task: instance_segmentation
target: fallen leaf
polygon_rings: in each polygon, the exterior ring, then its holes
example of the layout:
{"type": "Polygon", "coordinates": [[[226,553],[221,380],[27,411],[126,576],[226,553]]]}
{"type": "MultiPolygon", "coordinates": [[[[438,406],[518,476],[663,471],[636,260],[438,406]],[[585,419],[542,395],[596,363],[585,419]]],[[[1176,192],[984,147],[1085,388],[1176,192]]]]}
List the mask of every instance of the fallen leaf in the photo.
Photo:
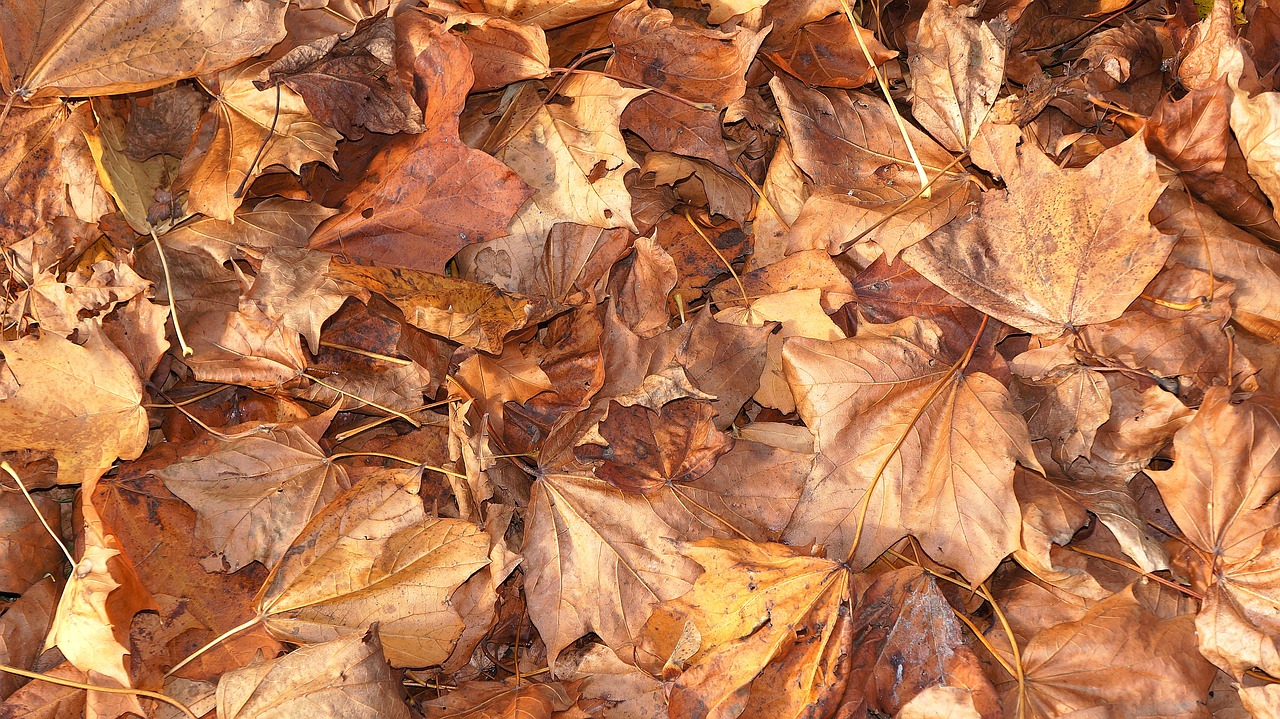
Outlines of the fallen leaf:
{"type": "Polygon", "coordinates": [[[1280,655],[1272,638],[1280,629],[1273,620],[1280,602],[1271,580],[1278,567],[1274,549],[1274,529],[1280,522],[1277,507],[1269,500],[1280,481],[1280,465],[1273,450],[1280,441],[1280,409],[1271,396],[1258,396],[1236,405],[1225,388],[1210,389],[1194,419],[1174,436],[1174,465],[1170,470],[1149,472],[1175,521],[1191,545],[1203,553],[1209,583],[1206,600],[1196,624],[1201,651],[1218,666],[1238,677],[1252,666],[1280,670],[1280,655]]]}
{"type": "Polygon", "coordinates": [[[69,96],[109,95],[145,90],[196,75],[221,70],[264,51],[284,38],[284,6],[268,0],[250,0],[246,3],[185,1],[177,5],[123,0],[23,0],[0,9],[0,44],[7,67],[2,79],[6,94],[27,97],[47,88],[69,96]]]}
{"type": "Polygon", "coordinates": [[[58,462],[58,483],[83,484],[87,491],[117,458],[133,459],[140,455],[146,445],[148,422],[142,403],[142,384],[128,359],[98,332],[93,334],[80,346],[49,332],[40,336],[0,342],[0,350],[6,358],[7,396],[0,404],[0,424],[3,428],[0,451],[28,448],[51,451],[58,462]]]}
{"type": "Polygon", "coordinates": [[[441,272],[451,257],[465,245],[505,234],[505,227],[530,192],[512,171],[481,151],[470,149],[457,138],[457,119],[473,80],[467,47],[461,39],[414,11],[396,15],[397,35],[404,38],[397,47],[397,64],[406,70],[411,68],[419,90],[427,96],[422,122],[428,130],[409,138],[398,138],[374,159],[373,169],[346,196],[339,214],[323,224],[310,240],[311,248],[419,270],[441,272]]]}
{"type": "Polygon", "coordinates": [[[930,558],[956,569],[973,583],[983,581],[1001,560],[1016,548],[1019,513],[1013,491],[1014,462],[1037,469],[1024,421],[1015,411],[1007,389],[988,375],[949,367],[939,359],[937,326],[910,317],[875,334],[864,333],[835,343],[794,337],[783,348],[784,371],[796,397],[799,412],[814,433],[822,464],[811,477],[784,539],[798,543],[816,541],[863,567],[907,533],[917,537],[930,558]]]}
{"type": "Polygon", "coordinates": [[[375,621],[389,662],[394,666],[431,666],[446,659],[463,629],[463,621],[448,602],[454,589],[488,563],[489,536],[467,521],[427,517],[419,495],[420,471],[383,470],[361,481],[317,512],[273,570],[254,600],[267,628],[274,636],[296,643],[315,644],[346,635],[364,634],[375,621]]]}
{"type": "Polygon", "coordinates": [[[1164,185],[1156,175],[1154,158],[1137,137],[1108,151],[1082,170],[1061,170],[1023,137],[1014,125],[986,125],[974,146],[974,160],[1005,180],[1007,190],[984,193],[975,218],[961,218],[903,254],[904,261],[940,287],[983,312],[1024,331],[1055,336],[1067,329],[1116,319],[1157,273],[1176,238],[1159,233],[1146,217],[1164,185]],[[1098,179],[1120,175],[1135,178],[1122,189],[1098,179]]]}
{"type": "Polygon", "coordinates": [[[388,717],[392,719],[407,719],[412,715],[400,695],[399,683],[387,664],[377,632],[358,633],[342,636],[321,644],[303,647],[285,656],[228,672],[219,681],[217,687],[217,715],[229,719],[249,719],[282,715],[301,711],[311,715],[388,717]]]}
{"type": "MultiPolygon", "coordinates": [[[[0,663],[30,671],[34,666],[43,646],[43,637],[48,631],[56,609],[59,592],[58,581],[52,576],[47,576],[27,587],[21,594],[0,616],[0,663]]],[[[0,681],[0,703],[6,699],[27,682],[27,678],[7,673],[0,681]]]]}
{"type": "Polygon", "coordinates": [[[316,121],[299,94],[280,85],[264,90],[257,89],[253,81],[270,64],[264,61],[246,63],[219,73],[211,82],[211,92],[216,96],[201,122],[212,127],[208,141],[189,152],[182,169],[188,188],[187,203],[196,212],[228,222],[233,221],[250,182],[271,165],[282,165],[296,174],[306,162],[322,162],[334,167],[333,154],[340,136],[336,131],[316,121]]]}
{"type": "Polygon", "coordinates": [[[968,149],[995,102],[999,87],[1004,79],[1005,48],[987,22],[976,19],[976,8],[964,5],[955,8],[942,1],[931,1],[927,5],[914,41],[908,48],[913,94],[912,108],[915,119],[951,152],[961,152],[968,149]]]}
{"type": "Polygon", "coordinates": [[[716,412],[709,403],[690,399],[679,399],[665,405],[657,411],[641,406],[624,407],[614,402],[610,405],[608,416],[599,424],[599,435],[609,443],[603,446],[595,444],[580,445],[575,452],[584,461],[600,460],[603,464],[595,470],[596,476],[625,491],[647,494],[661,487],[694,480],[707,473],[721,456],[733,448],[733,438],[718,431],[712,422],[716,412]]]}
{"type": "Polygon", "coordinates": [[[320,447],[296,426],[224,441],[219,448],[207,454],[181,461],[155,473],[174,494],[193,507],[199,516],[195,530],[215,553],[205,564],[206,571],[224,571],[235,572],[253,560],[274,567],[310,518],[348,486],[343,468],[330,462],[320,447]]]}
{"type": "Polygon", "coordinates": [[[638,165],[627,152],[619,127],[619,116],[630,101],[643,94],[644,90],[625,89],[616,81],[603,76],[572,74],[559,87],[558,94],[565,102],[545,104],[532,85],[523,85],[509,110],[516,133],[507,139],[497,157],[534,189],[531,204],[561,222],[570,222],[609,229],[620,227],[639,232],[631,217],[631,197],[623,183],[624,176],[638,165]]]}
{"type": "Polygon", "coordinates": [[[504,293],[490,286],[450,277],[413,270],[330,263],[328,273],[330,277],[357,285],[385,297],[403,311],[406,319],[413,325],[429,332],[486,352],[501,353],[504,339],[509,333],[524,327],[529,320],[535,317],[535,303],[528,298],[504,293]]]}
{"type": "Polygon", "coordinates": [[[6,492],[0,495],[0,570],[0,591],[21,596],[47,575],[56,575],[62,571],[65,563],[61,549],[45,527],[45,523],[52,527],[61,527],[60,505],[46,492],[32,493],[32,504],[19,492],[6,492]],[[36,515],[33,505],[40,510],[40,516],[36,515]]]}
{"type": "Polygon", "coordinates": [[[578,693],[559,683],[515,685],[504,682],[471,682],[462,690],[424,704],[424,716],[430,719],[498,719],[502,717],[519,717],[523,719],[553,719],[557,717],[567,716],[566,712],[574,707],[578,693]]]}

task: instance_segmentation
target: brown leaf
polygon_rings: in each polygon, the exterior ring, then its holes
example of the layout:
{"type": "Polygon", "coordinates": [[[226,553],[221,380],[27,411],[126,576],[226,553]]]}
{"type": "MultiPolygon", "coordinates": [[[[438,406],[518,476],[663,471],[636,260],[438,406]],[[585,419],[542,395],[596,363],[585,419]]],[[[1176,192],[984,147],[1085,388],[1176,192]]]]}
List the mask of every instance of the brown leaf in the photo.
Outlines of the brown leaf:
{"type": "Polygon", "coordinates": [[[367,631],[371,622],[377,622],[388,660],[395,666],[429,666],[446,660],[464,625],[448,600],[454,589],[488,562],[489,536],[467,521],[427,517],[421,503],[419,471],[382,470],[361,481],[316,514],[268,578],[254,601],[270,632],[287,641],[310,644],[367,631]]]}
{"type": "Polygon", "coordinates": [[[910,318],[873,334],[860,330],[858,336],[832,343],[795,337],[783,349],[784,370],[795,395],[800,414],[816,436],[823,464],[812,476],[785,538],[798,543],[813,541],[828,545],[832,554],[851,557],[864,566],[904,535],[913,534],[933,559],[956,569],[973,582],[982,581],[1017,544],[1018,509],[1013,491],[1014,462],[1038,469],[1023,420],[1015,411],[1007,389],[988,375],[947,369],[947,363],[939,360],[937,326],[910,318]]]}
{"type": "MultiPolygon", "coordinates": [[[[23,594],[47,575],[57,576],[62,572],[65,562],[60,548],[25,497],[19,492],[0,492],[0,591],[13,594],[23,594]]],[[[34,492],[31,499],[49,526],[61,527],[60,506],[48,492],[34,492]]]]}
{"type": "Polygon", "coordinates": [[[383,296],[400,308],[409,323],[424,330],[485,352],[501,353],[504,339],[508,334],[525,326],[535,315],[535,303],[528,298],[504,293],[488,285],[420,271],[330,263],[329,277],[352,283],[383,296]]]}
{"type": "Polygon", "coordinates": [[[951,687],[964,692],[968,701],[981,716],[994,716],[999,712],[996,691],[983,674],[976,656],[965,641],[961,625],[933,578],[919,568],[909,567],[882,574],[862,594],[857,604],[858,610],[852,618],[853,627],[851,667],[844,699],[850,704],[895,716],[920,693],[935,687],[951,687]]]}
{"type": "Polygon", "coordinates": [[[966,5],[954,7],[942,0],[928,2],[914,41],[908,47],[913,96],[912,108],[915,119],[951,152],[961,152],[968,149],[996,100],[999,88],[1004,79],[1005,48],[988,23],[975,18],[978,7],[966,5]]]}
{"type": "Polygon", "coordinates": [[[271,84],[282,82],[301,96],[317,119],[352,140],[357,140],[364,135],[358,128],[389,134],[402,132],[417,133],[425,130],[420,111],[409,91],[399,84],[394,48],[395,36],[394,21],[384,16],[364,19],[347,34],[329,36],[295,47],[263,71],[271,84]]]}
{"type": "Polygon", "coordinates": [[[1020,702],[1016,685],[1005,684],[1005,710],[1040,719],[1093,709],[1122,712],[1127,716],[1202,717],[1201,704],[1214,673],[1195,648],[1195,631],[1189,615],[1163,620],[1135,597],[1132,587],[1096,604],[1078,620],[1061,623],[1037,633],[1020,652],[1027,685],[1026,699],[1020,702]]]}
{"type": "Polygon", "coordinates": [[[58,481],[65,484],[83,484],[87,491],[118,457],[134,459],[145,449],[148,427],[146,412],[142,407],[142,384],[128,359],[99,333],[93,333],[83,345],[77,345],[49,332],[37,338],[30,336],[0,343],[6,362],[6,398],[0,404],[0,452],[21,449],[49,450],[59,462],[58,481]]]}
{"type": "Polygon", "coordinates": [[[401,697],[398,680],[387,665],[377,631],[364,634],[354,633],[320,644],[303,647],[285,656],[228,672],[219,680],[217,688],[217,716],[229,719],[253,719],[302,713],[311,716],[375,716],[393,719],[409,719],[411,713],[401,697]]]}
{"type": "Polygon", "coordinates": [[[1108,151],[1082,170],[1061,170],[1033,146],[1028,146],[1016,126],[986,125],[974,145],[974,161],[1005,179],[1007,190],[985,192],[975,217],[960,219],[903,254],[906,262],[934,283],[978,309],[1024,331],[1055,336],[1066,329],[1116,319],[1158,271],[1176,238],[1159,233],[1146,218],[1163,187],[1155,171],[1155,159],[1136,138],[1108,151]],[[1132,178],[1122,188],[1103,179],[1117,176],[1132,178]]]}
{"type": "Polygon", "coordinates": [[[628,80],[640,81],[696,102],[707,103],[723,108],[741,97],[746,89],[745,73],[765,34],[738,27],[727,33],[676,21],[669,10],[650,7],[647,0],[636,0],[617,12],[610,26],[610,34],[615,50],[608,66],[608,72],[628,80]]]}
{"type": "Polygon", "coordinates": [[[553,719],[574,706],[578,693],[559,683],[517,685],[504,682],[478,682],[470,682],[444,697],[423,704],[424,715],[429,719],[553,719]]]}
{"type": "MultiPolygon", "coordinates": [[[[0,136],[0,189],[5,199],[6,210],[0,218],[0,229],[4,230],[7,238],[25,238],[45,227],[47,223],[60,216],[72,216],[88,222],[95,222],[104,214],[114,210],[110,196],[96,181],[96,168],[82,129],[90,127],[90,107],[86,102],[72,111],[58,102],[29,109],[14,108],[6,120],[4,131],[0,136]]],[[[0,23],[6,29],[13,26],[0,23]]]]}
{"type": "Polygon", "coordinates": [[[358,287],[334,279],[329,273],[332,256],[302,248],[280,247],[269,250],[264,258],[246,299],[257,303],[269,319],[306,337],[312,354],[318,353],[321,327],[327,319],[337,311],[348,297],[360,294],[358,287]]]}
{"type": "Polygon", "coordinates": [[[1280,508],[1269,499],[1280,490],[1280,465],[1274,449],[1280,445],[1280,407],[1274,397],[1261,395],[1234,405],[1227,390],[1217,387],[1206,394],[1204,403],[1190,423],[1176,434],[1174,441],[1174,465],[1170,470],[1149,472],[1174,519],[1188,541],[1213,563],[1205,568],[1212,584],[1197,623],[1201,651],[1221,668],[1238,677],[1253,666],[1280,671],[1280,655],[1272,638],[1280,629],[1274,619],[1280,606],[1274,579],[1280,566],[1275,550],[1275,528],[1280,522],[1280,508]]]}
{"type": "MultiPolygon", "coordinates": [[[[56,606],[59,593],[58,581],[52,576],[47,576],[30,586],[0,615],[0,663],[26,670],[32,670],[43,646],[43,640],[50,627],[56,606]]],[[[0,701],[1,703],[29,680],[10,673],[0,678],[0,701]]],[[[0,704],[0,716],[5,711],[0,704]]]]}
{"type": "Polygon", "coordinates": [[[613,11],[626,4],[625,0],[470,0],[464,6],[468,9],[501,17],[547,29],[557,28],[613,11]]]}
{"type": "Polygon", "coordinates": [[[623,112],[620,122],[622,128],[637,133],[653,150],[706,159],[729,172],[733,169],[722,133],[721,117],[718,112],[689,105],[655,93],[649,93],[631,101],[623,112]]]}
{"type": "Polygon", "coordinates": [[[321,226],[309,243],[312,248],[425,271],[442,272],[449,259],[465,245],[505,234],[505,227],[530,192],[512,171],[484,153],[465,146],[457,137],[457,119],[473,80],[468,49],[461,39],[415,12],[396,14],[397,34],[403,38],[395,56],[401,69],[410,68],[427,99],[423,121],[428,130],[411,138],[398,138],[378,156],[359,184],[345,197],[340,213],[321,226]]]}
{"type": "Polygon", "coordinates": [[[544,32],[540,27],[516,22],[503,17],[495,17],[478,13],[457,13],[449,16],[445,24],[451,31],[459,34],[470,49],[472,66],[475,76],[474,91],[484,91],[498,89],[523,80],[543,78],[550,74],[550,57],[544,32]]]}
{"type": "Polygon", "coordinates": [[[894,117],[883,100],[869,95],[832,89],[818,91],[781,76],[770,82],[791,142],[795,162],[816,185],[792,228],[789,250],[825,248],[834,255],[844,251],[857,241],[875,241],[891,259],[901,251],[951,220],[969,200],[971,186],[967,174],[955,167],[945,170],[953,162],[950,154],[926,135],[908,125],[907,134],[932,184],[930,197],[916,197],[923,185],[894,117]]]}
{"type": "Polygon", "coordinates": [[[624,175],[638,166],[627,152],[619,127],[620,114],[630,101],[644,93],[642,89],[625,89],[616,81],[603,76],[572,74],[559,88],[558,95],[566,101],[553,104],[544,103],[533,84],[523,86],[509,109],[512,127],[519,129],[496,155],[535,191],[524,213],[536,210],[549,218],[546,222],[570,222],[609,229],[620,227],[638,232],[631,216],[631,198],[623,182],[624,175]]]}
{"type": "Polygon", "coordinates": [[[585,461],[603,461],[595,475],[624,491],[647,494],[667,485],[692,481],[707,473],[720,457],[733,448],[733,438],[718,431],[712,422],[716,413],[709,403],[688,399],[679,399],[665,405],[657,411],[639,405],[626,407],[612,401],[607,418],[600,423],[599,434],[609,445],[586,444],[577,448],[576,455],[585,461]]]}
{"type": "Polygon", "coordinates": [[[1068,348],[1062,345],[1050,345],[1025,352],[1012,361],[1011,370],[1022,379],[1016,386],[1018,405],[1027,419],[1031,440],[1047,439],[1051,442],[1055,459],[1064,466],[1078,458],[1091,453],[1098,428],[1108,420],[1112,409],[1110,388],[1102,374],[1078,364],[1068,348]]]}
{"type": "Polygon", "coordinates": [[[294,248],[305,247],[309,236],[323,220],[333,215],[334,211],[318,204],[278,198],[267,198],[249,209],[239,208],[232,223],[204,216],[165,233],[163,240],[167,252],[176,247],[207,255],[219,264],[240,258],[245,254],[263,254],[274,248],[294,248]]]}
{"type": "MultiPolygon", "coordinates": [[[[779,68],[810,86],[831,87],[851,89],[863,86],[875,79],[875,72],[861,48],[859,39],[854,36],[854,27],[842,13],[803,25],[789,37],[790,42],[784,47],[767,51],[762,55],[779,68]]],[[[868,29],[858,26],[856,30],[876,66],[881,66],[899,54],[883,46],[868,29]]],[[[776,47],[779,39],[771,37],[769,44],[776,47]]]]}
{"type": "Polygon", "coordinates": [[[206,571],[236,571],[255,559],[269,567],[275,565],[311,517],[348,486],[344,468],[329,461],[320,447],[297,426],[275,430],[263,435],[252,435],[223,441],[215,451],[179,462],[155,473],[174,494],[193,507],[198,513],[196,531],[215,553],[205,564],[206,571]]]}
{"type": "Polygon", "coordinates": [[[643,495],[618,491],[604,481],[586,476],[546,473],[534,485],[527,515],[523,553],[529,615],[546,644],[549,663],[567,646],[589,632],[594,632],[609,646],[624,655],[634,643],[649,613],[659,602],[679,596],[691,586],[698,570],[693,562],[674,552],[669,537],[678,537],[681,533],[661,518],[643,495]]]}
{"type": "Polygon", "coordinates": [[[215,99],[202,120],[202,133],[210,133],[207,144],[199,143],[188,153],[181,170],[189,189],[186,202],[193,211],[221,220],[232,221],[245,195],[245,188],[268,167],[280,164],[295,173],[307,162],[322,162],[334,167],[333,154],[340,134],[316,121],[300,95],[282,85],[259,91],[253,81],[270,63],[255,60],[219,73],[214,81],[215,99]]]}
{"type": "Polygon", "coordinates": [[[206,2],[185,1],[177,5],[161,2],[134,2],[130,0],[23,0],[0,7],[0,44],[7,66],[1,82],[6,94],[28,96],[48,87],[68,96],[110,95],[150,89],[187,77],[221,70],[262,52],[284,38],[284,6],[265,0],[206,2]]]}

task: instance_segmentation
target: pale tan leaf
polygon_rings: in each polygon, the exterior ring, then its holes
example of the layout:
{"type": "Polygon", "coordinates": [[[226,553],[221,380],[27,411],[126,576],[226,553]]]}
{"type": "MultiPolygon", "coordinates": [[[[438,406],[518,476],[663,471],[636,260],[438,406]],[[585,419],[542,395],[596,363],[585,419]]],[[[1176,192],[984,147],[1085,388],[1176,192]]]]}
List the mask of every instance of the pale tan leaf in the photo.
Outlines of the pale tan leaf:
{"type": "Polygon", "coordinates": [[[262,719],[304,716],[314,719],[363,718],[372,719],[409,719],[412,715],[401,696],[398,679],[387,665],[381,642],[376,632],[350,634],[325,643],[303,647],[282,657],[228,672],[221,677],[216,688],[217,715],[226,719],[262,719]]]}
{"type": "Polygon", "coordinates": [[[198,512],[196,531],[214,552],[211,562],[202,562],[207,571],[226,571],[233,572],[256,560],[269,567],[276,564],[310,518],[348,485],[344,468],[329,461],[321,448],[300,427],[292,426],[265,433],[221,441],[219,447],[206,455],[186,459],[154,473],[175,494],[198,512]]]}
{"type": "Polygon", "coordinates": [[[268,0],[228,1],[182,0],[178,2],[136,2],[132,0],[21,0],[0,5],[0,44],[9,68],[2,79],[6,94],[30,95],[48,87],[70,96],[106,95],[142,91],[199,74],[217,71],[262,52],[284,38],[285,4],[268,0]]]}
{"type": "Polygon", "coordinates": [[[388,660],[395,666],[430,666],[446,660],[463,629],[463,620],[448,601],[453,591],[475,572],[488,564],[489,536],[470,522],[428,517],[422,507],[420,471],[381,470],[360,482],[334,500],[312,519],[266,581],[255,601],[271,634],[288,641],[311,644],[366,631],[376,621],[388,660]]]}
{"type": "Polygon", "coordinates": [[[148,428],[146,412],[142,407],[142,385],[130,361],[99,333],[93,333],[83,345],[77,345],[54,334],[45,333],[39,337],[29,336],[18,340],[0,342],[0,352],[4,353],[12,393],[0,403],[0,451],[27,449],[49,450],[59,462],[59,483],[84,484],[87,491],[116,458],[133,459],[140,455],[146,444],[148,428]]]}
{"type": "Polygon", "coordinates": [[[1005,49],[988,24],[975,18],[980,7],[968,5],[953,6],[942,0],[933,0],[927,5],[913,44],[908,47],[913,95],[913,116],[944,146],[955,153],[967,150],[994,103],[1004,77],[1005,49]]]}
{"type": "Polygon", "coordinates": [[[1054,336],[1069,328],[1117,319],[1161,268],[1176,237],[1160,234],[1146,217],[1165,185],[1156,174],[1155,159],[1137,137],[1107,151],[1081,170],[1062,170],[1023,137],[1016,125],[985,125],[974,144],[974,161],[1004,179],[1007,189],[985,192],[976,216],[959,219],[904,253],[903,259],[926,278],[977,309],[1024,331],[1054,336]],[[1121,186],[1106,179],[1119,176],[1133,178],[1121,186]]]}

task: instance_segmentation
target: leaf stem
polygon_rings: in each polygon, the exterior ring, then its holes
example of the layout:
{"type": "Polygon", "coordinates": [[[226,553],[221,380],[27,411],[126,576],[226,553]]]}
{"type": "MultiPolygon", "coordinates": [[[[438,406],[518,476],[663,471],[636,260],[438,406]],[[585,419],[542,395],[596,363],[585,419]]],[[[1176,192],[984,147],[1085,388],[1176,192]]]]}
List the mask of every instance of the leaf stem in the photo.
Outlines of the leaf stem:
{"type": "Polygon", "coordinates": [[[172,281],[165,253],[154,228],[148,228],[154,242],[160,259],[165,280],[171,313],[176,335],[180,345],[181,353],[184,358],[193,356],[194,352],[186,342],[180,325],[176,303],[174,299],[172,281]]]}
{"type": "Polygon", "coordinates": [[[21,669],[0,663],[0,671],[32,679],[84,690],[118,694],[129,694],[148,698],[166,703],[176,708],[191,719],[199,719],[190,708],[178,700],[160,693],[142,689],[123,687],[109,687],[90,684],[21,669]]]}

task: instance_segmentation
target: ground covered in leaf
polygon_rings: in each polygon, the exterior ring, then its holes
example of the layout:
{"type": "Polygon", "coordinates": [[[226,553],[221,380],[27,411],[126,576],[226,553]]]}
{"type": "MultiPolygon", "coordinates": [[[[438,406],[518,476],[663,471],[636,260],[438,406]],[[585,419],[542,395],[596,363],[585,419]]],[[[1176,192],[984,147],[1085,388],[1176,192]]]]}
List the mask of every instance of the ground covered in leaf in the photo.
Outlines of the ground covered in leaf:
{"type": "Polygon", "coordinates": [[[429,0],[11,0],[0,4],[0,283],[0,718],[519,717],[523,719],[1280,717],[1280,12],[1262,0],[887,0],[429,0]]]}

